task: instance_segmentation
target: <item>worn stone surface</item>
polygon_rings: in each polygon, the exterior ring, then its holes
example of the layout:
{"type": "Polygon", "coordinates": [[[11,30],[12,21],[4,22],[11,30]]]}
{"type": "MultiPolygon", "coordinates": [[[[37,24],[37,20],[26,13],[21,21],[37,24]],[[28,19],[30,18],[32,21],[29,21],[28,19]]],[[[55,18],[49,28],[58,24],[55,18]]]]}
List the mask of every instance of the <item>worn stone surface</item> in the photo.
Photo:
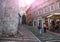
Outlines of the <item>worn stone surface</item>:
{"type": "Polygon", "coordinates": [[[11,33],[16,34],[18,25],[18,13],[19,11],[18,0],[0,0],[0,35],[5,32],[7,34],[13,34],[11,33]]]}

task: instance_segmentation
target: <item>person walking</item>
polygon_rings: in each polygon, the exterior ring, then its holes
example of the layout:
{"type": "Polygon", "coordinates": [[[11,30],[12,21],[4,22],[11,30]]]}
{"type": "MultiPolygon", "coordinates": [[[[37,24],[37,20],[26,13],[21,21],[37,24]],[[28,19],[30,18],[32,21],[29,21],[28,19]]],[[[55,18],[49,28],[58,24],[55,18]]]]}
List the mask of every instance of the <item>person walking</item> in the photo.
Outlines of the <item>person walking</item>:
{"type": "Polygon", "coordinates": [[[38,33],[42,34],[41,33],[41,26],[39,24],[38,29],[38,33]]]}
{"type": "Polygon", "coordinates": [[[44,22],[44,34],[46,31],[46,24],[44,22]]]}

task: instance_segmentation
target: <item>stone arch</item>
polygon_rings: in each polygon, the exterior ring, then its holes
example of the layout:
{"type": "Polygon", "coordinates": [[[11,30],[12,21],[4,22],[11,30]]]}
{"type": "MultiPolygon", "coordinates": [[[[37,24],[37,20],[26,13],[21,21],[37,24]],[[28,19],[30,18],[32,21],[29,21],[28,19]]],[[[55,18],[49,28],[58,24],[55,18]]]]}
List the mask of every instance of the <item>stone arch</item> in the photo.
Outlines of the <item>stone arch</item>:
{"type": "Polygon", "coordinates": [[[26,15],[22,15],[22,24],[26,24],[26,15]]]}

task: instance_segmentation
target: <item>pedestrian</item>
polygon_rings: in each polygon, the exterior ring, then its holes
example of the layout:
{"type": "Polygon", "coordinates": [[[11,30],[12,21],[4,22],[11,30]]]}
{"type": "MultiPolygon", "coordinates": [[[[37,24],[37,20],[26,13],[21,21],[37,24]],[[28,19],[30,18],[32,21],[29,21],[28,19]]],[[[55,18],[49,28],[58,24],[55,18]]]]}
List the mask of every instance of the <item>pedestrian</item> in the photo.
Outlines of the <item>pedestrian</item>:
{"type": "Polygon", "coordinates": [[[46,24],[44,22],[44,28],[43,26],[44,30],[44,33],[46,33],[46,24]]]}
{"type": "Polygon", "coordinates": [[[38,29],[38,33],[42,34],[41,33],[41,26],[39,24],[38,29]]]}

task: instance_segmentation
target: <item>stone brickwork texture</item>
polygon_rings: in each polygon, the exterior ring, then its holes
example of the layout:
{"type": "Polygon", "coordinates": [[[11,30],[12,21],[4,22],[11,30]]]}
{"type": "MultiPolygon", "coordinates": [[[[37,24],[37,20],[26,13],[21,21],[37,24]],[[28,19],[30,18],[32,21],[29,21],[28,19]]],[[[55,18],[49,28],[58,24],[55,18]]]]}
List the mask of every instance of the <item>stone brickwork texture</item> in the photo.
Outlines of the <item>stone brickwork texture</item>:
{"type": "Polygon", "coordinates": [[[0,0],[0,35],[1,35],[5,32],[7,34],[16,34],[18,27],[17,29],[18,25],[18,21],[19,22],[18,18],[18,14],[19,10],[18,0],[0,0]]]}

